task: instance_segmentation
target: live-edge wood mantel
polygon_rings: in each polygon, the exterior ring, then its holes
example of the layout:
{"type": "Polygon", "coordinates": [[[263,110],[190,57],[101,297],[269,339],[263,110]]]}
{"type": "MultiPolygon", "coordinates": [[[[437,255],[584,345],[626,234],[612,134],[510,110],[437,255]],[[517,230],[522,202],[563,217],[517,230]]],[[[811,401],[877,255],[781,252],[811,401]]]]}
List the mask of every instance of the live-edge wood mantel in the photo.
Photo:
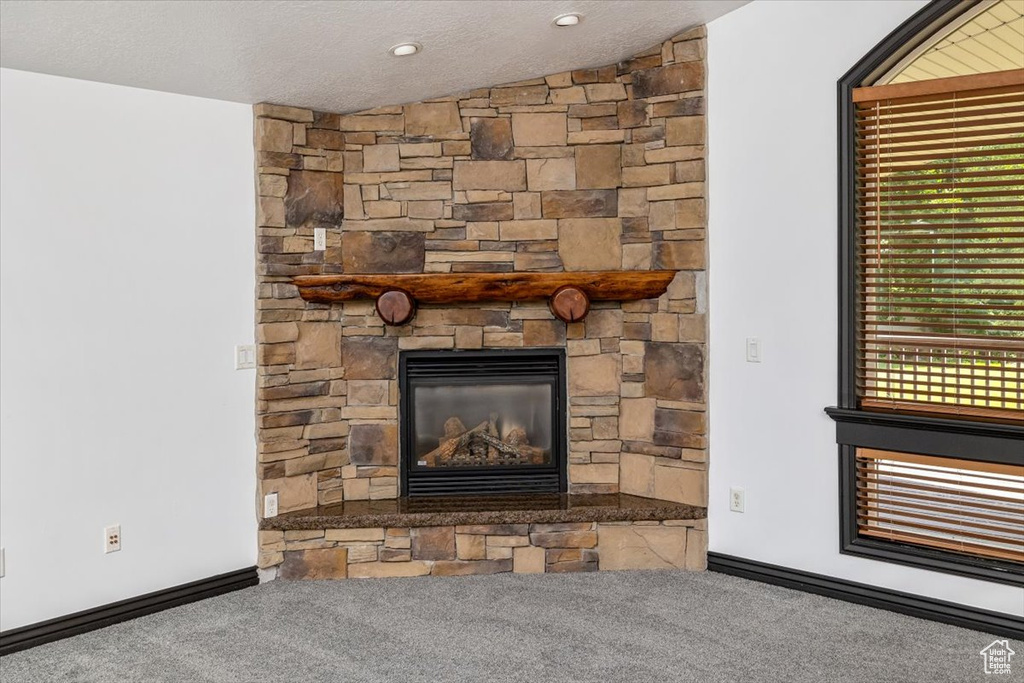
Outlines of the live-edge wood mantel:
{"type": "Polygon", "coordinates": [[[607,271],[528,273],[467,273],[312,275],[295,277],[293,281],[303,299],[310,302],[328,304],[365,299],[376,299],[378,313],[387,324],[400,325],[412,320],[416,304],[450,304],[492,301],[522,301],[548,299],[553,313],[565,322],[577,322],[587,315],[590,301],[632,301],[659,297],[666,291],[677,271],[671,270],[607,271]]]}

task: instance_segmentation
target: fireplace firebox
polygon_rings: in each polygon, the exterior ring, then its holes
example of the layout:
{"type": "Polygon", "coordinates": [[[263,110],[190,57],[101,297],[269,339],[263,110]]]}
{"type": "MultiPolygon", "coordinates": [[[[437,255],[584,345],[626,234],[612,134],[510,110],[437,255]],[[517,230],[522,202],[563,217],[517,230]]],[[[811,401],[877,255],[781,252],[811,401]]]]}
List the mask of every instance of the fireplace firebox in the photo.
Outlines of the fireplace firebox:
{"type": "Polygon", "coordinates": [[[557,493],[566,491],[567,415],[565,355],[562,349],[455,351],[403,351],[399,358],[401,482],[403,496],[557,493]]]}

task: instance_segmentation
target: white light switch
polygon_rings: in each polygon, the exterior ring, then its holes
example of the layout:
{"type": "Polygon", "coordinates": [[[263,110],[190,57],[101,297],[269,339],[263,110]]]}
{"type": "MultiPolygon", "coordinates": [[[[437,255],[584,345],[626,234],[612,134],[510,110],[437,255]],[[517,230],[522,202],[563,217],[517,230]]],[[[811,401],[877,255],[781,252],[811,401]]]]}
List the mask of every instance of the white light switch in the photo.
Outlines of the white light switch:
{"type": "Polygon", "coordinates": [[[314,228],[314,251],[324,251],[326,248],[326,228],[314,228]]]}
{"type": "Polygon", "coordinates": [[[256,367],[256,345],[237,345],[235,348],[235,370],[248,369],[252,369],[256,367]]]}
{"type": "Polygon", "coordinates": [[[761,339],[754,337],[746,338],[746,361],[753,363],[760,363],[762,359],[761,339]]]}

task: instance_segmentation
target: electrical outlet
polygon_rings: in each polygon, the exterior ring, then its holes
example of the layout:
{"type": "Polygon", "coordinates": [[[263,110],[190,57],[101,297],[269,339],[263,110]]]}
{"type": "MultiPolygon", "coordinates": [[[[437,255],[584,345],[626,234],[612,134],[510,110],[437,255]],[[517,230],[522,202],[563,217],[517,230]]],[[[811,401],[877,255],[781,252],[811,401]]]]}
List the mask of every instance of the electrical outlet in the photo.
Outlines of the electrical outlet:
{"type": "Polygon", "coordinates": [[[326,228],[314,228],[314,251],[324,251],[326,248],[326,228]]]}
{"type": "Polygon", "coordinates": [[[106,527],[104,530],[104,553],[109,553],[116,552],[121,550],[121,532],[119,523],[106,527]]]}
{"type": "Polygon", "coordinates": [[[235,370],[248,369],[252,369],[256,367],[256,345],[237,345],[235,348],[235,370]]]}
{"type": "Polygon", "coordinates": [[[759,363],[762,361],[762,351],[760,339],[755,337],[746,338],[746,362],[759,363]]]}
{"type": "Polygon", "coordinates": [[[732,487],[730,490],[730,511],[743,513],[745,505],[745,492],[743,488],[732,487]]]}
{"type": "Polygon", "coordinates": [[[264,501],[264,518],[276,517],[278,514],[278,493],[266,494],[264,501]]]}

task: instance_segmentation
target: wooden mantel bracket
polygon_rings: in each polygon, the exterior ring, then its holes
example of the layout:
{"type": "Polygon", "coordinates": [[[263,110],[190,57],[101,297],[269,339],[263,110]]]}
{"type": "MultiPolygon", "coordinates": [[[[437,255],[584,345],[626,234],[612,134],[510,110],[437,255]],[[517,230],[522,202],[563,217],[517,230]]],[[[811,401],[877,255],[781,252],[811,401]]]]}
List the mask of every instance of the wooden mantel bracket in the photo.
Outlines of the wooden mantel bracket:
{"type": "Polygon", "coordinates": [[[293,281],[303,299],[310,302],[326,304],[365,299],[376,299],[378,313],[387,324],[400,325],[412,319],[416,304],[450,304],[492,301],[522,301],[548,299],[553,313],[565,322],[577,322],[587,315],[590,301],[632,301],[659,297],[666,291],[676,272],[672,270],[652,270],[648,271],[608,271],[529,273],[506,273],[315,275],[294,277],[293,281]]]}

